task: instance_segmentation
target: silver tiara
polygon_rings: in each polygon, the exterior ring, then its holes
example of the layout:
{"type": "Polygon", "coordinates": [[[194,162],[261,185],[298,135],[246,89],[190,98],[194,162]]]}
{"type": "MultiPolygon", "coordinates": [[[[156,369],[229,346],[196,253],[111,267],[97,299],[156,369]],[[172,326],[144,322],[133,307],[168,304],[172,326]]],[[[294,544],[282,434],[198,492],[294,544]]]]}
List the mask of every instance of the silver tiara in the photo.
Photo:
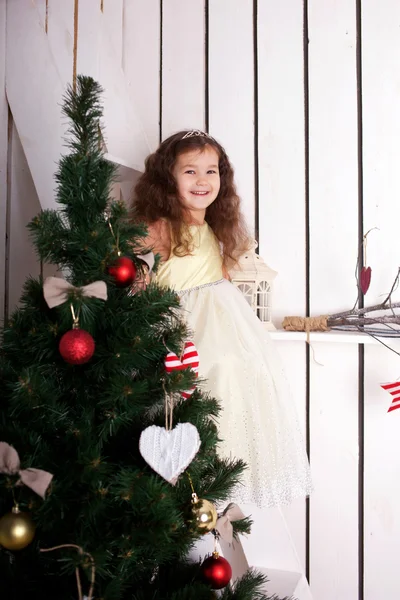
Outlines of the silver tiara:
{"type": "Polygon", "coordinates": [[[207,137],[211,139],[213,139],[209,134],[200,130],[193,130],[189,131],[181,138],[182,140],[188,138],[195,136],[198,136],[207,137]]]}

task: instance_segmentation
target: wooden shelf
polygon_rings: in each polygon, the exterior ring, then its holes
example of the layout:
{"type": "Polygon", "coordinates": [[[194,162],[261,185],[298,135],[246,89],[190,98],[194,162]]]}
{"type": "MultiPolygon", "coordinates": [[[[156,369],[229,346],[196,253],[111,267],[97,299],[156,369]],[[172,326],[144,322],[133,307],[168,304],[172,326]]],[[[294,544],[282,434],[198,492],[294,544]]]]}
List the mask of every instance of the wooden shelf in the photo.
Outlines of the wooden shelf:
{"type": "MultiPolygon", "coordinates": [[[[377,340],[368,335],[363,333],[343,331],[331,331],[327,332],[310,332],[310,342],[314,343],[318,342],[329,343],[344,343],[367,344],[380,344],[377,340]]],[[[306,332],[294,332],[281,329],[270,331],[269,332],[272,338],[278,341],[306,341],[306,332]]],[[[396,345],[400,345],[400,338],[380,338],[384,343],[392,346],[396,345]]]]}

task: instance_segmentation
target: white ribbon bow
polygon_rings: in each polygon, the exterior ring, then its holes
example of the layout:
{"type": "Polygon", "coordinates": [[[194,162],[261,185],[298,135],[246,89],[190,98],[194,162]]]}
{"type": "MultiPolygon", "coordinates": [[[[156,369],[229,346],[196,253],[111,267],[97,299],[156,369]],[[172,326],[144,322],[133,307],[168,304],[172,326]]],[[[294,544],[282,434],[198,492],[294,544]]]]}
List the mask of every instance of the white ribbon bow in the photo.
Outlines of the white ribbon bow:
{"type": "Polygon", "coordinates": [[[233,540],[233,530],[232,521],[236,521],[245,518],[245,516],[239,507],[235,504],[230,504],[224,512],[222,516],[218,518],[215,528],[218,532],[221,538],[228,543],[231,544],[233,540]]]}
{"type": "Polygon", "coordinates": [[[68,282],[60,278],[54,277],[47,277],[44,283],[43,288],[44,297],[49,307],[52,308],[66,302],[68,298],[68,292],[72,290],[79,290],[83,296],[90,297],[95,297],[105,301],[107,300],[107,287],[105,281],[97,281],[85,286],[77,288],[68,282]]]}

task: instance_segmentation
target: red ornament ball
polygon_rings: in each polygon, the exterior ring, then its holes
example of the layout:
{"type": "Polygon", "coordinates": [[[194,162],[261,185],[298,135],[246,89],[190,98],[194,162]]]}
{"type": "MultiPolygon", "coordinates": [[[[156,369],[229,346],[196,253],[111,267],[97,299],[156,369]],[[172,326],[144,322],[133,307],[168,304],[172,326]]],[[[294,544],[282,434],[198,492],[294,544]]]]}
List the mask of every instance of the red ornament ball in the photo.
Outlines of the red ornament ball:
{"type": "Polygon", "coordinates": [[[95,350],[95,343],[93,338],[87,331],[77,328],[66,332],[62,337],[59,344],[59,350],[61,355],[66,362],[73,365],[79,365],[84,364],[92,358],[95,350]]]}
{"type": "Polygon", "coordinates": [[[217,554],[213,554],[210,558],[205,559],[201,566],[201,570],[204,581],[214,589],[218,590],[227,586],[232,577],[232,570],[231,566],[227,560],[217,554]]]}
{"type": "Polygon", "coordinates": [[[135,265],[131,259],[127,257],[118,257],[113,264],[108,267],[108,273],[113,277],[115,285],[118,287],[126,287],[132,284],[136,277],[137,270],[135,265]]]}

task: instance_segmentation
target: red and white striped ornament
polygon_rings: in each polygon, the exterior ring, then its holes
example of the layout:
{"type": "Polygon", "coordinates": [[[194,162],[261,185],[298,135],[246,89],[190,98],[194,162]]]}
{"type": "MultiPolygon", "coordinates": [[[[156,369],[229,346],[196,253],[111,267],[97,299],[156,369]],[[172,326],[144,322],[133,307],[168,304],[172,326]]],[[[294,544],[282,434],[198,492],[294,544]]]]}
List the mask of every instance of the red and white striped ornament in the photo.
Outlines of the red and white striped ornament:
{"type": "Polygon", "coordinates": [[[391,412],[395,410],[400,408],[400,380],[392,383],[381,384],[381,387],[385,390],[389,392],[392,397],[392,401],[390,406],[387,412],[391,412]]]}
{"type": "MultiPolygon", "coordinates": [[[[193,342],[187,341],[185,344],[183,353],[180,359],[173,351],[168,353],[165,359],[165,368],[167,373],[183,370],[188,368],[192,369],[198,378],[199,364],[199,358],[197,350],[193,342]]],[[[185,399],[189,398],[197,386],[193,386],[192,388],[181,393],[185,399]]]]}

